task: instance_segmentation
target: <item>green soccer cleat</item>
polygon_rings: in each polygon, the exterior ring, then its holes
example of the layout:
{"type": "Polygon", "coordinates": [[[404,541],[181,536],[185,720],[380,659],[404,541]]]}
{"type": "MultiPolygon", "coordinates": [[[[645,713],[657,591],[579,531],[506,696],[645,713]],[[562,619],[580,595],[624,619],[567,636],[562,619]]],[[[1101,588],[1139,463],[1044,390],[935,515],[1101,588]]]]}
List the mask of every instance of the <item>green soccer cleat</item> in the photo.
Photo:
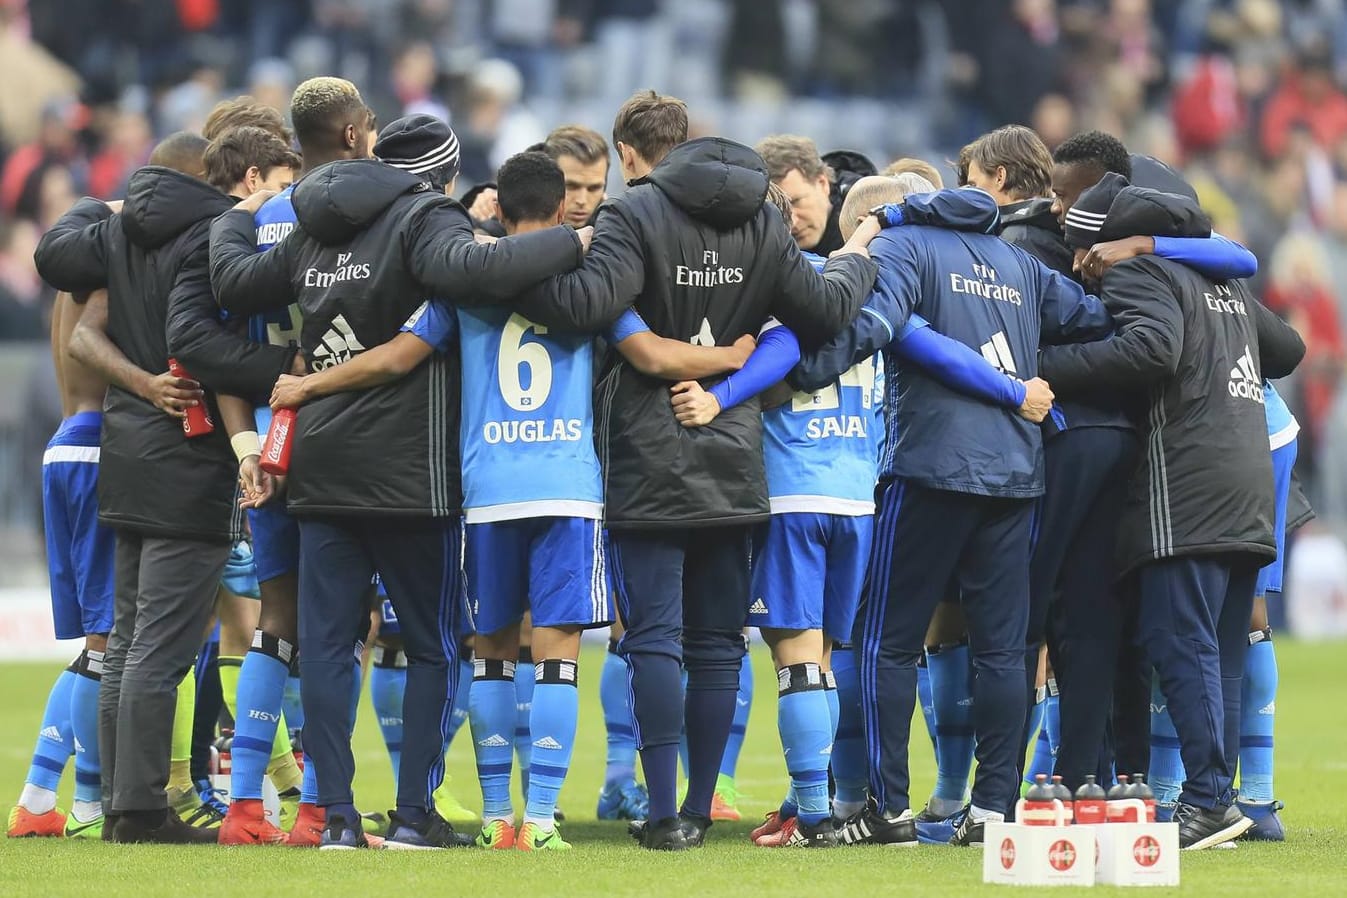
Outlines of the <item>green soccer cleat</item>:
{"type": "Polygon", "coordinates": [[[519,831],[516,838],[516,849],[523,851],[563,851],[572,849],[572,845],[562,839],[558,827],[546,832],[536,823],[526,822],[519,831]]]}

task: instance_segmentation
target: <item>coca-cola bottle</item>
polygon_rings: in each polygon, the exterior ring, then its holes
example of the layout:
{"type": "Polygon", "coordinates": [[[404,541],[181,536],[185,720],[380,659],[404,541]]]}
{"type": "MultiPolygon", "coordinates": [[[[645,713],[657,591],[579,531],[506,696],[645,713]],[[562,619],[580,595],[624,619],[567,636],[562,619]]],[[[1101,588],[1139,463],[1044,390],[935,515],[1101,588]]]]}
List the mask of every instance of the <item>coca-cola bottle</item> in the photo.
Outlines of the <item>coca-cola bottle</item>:
{"type": "Polygon", "coordinates": [[[1073,797],[1069,789],[1064,785],[1062,776],[1053,774],[1050,788],[1054,798],[1062,802],[1066,824],[1071,824],[1074,818],[1073,797]]]}
{"type": "Polygon", "coordinates": [[[285,475],[288,471],[293,443],[294,429],[297,413],[296,409],[284,408],[274,413],[262,450],[259,466],[264,472],[274,475],[285,475]]]}
{"type": "Polygon", "coordinates": [[[1017,809],[1017,819],[1020,824],[1033,826],[1052,826],[1057,824],[1057,812],[1053,787],[1048,783],[1046,774],[1037,774],[1033,785],[1026,792],[1017,809]]]}
{"type": "MultiPolygon", "coordinates": [[[[186,437],[193,438],[206,435],[214,431],[215,427],[204,399],[197,404],[186,409],[183,421],[183,430],[186,437]]],[[[175,358],[168,358],[169,373],[175,377],[192,380],[191,376],[175,358]]]]}
{"type": "Polygon", "coordinates": [[[1146,782],[1145,774],[1135,773],[1132,778],[1134,797],[1142,802],[1145,807],[1146,815],[1146,822],[1154,823],[1156,819],[1157,804],[1153,791],[1146,782]]]}
{"type": "Polygon", "coordinates": [[[1140,822],[1144,815],[1144,808],[1133,796],[1128,776],[1121,774],[1117,776],[1117,782],[1107,793],[1107,817],[1109,823],[1119,823],[1140,822]]]}
{"type": "Polygon", "coordinates": [[[1098,784],[1094,775],[1087,775],[1085,783],[1078,789],[1074,797],[1074,814],[1075,822],[1081,824],[1102,824],[1107,822],[1107,800],[1105,791],[1098,784]]]}

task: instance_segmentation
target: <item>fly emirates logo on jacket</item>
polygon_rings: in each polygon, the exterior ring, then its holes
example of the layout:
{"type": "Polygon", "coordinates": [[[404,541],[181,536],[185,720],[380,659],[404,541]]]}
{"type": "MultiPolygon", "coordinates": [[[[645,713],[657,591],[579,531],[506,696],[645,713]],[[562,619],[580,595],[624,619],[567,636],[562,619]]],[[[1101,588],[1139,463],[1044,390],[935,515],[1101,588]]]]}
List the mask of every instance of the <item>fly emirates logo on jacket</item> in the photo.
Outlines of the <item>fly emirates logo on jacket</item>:
{"type": "Polygon", "coordinates": [[[352,253],[338,253],[336,268],[332,271],[323,271],[315,267],[307,268],[304,277],[304,287],[327,288],[344,282],[368,280],[372,274],[370,263],[352,263],[352,253]]]}
{"type": "Polygon", "coordinates": [[[701,266],[695,267],[680,264],[675,267],[675,285],[685,287],[698,287],[705,288],[739,284],[744,281],[744,269],[740,267],[724,267],[719,264],[719,253],[713,250],[705,250],[702,254],[701,266]]]}
{"type": "Polygon", "coordinates": [[[995,268],[975,262],[972,266],[971,276],[956,272],[949,272],[949,280],[951,292],[957,294],[973,295],[984,299],[1010,303],[1016,306],[1022,305],[1023,297],[1019,289],[999,282],[995,268]]]}

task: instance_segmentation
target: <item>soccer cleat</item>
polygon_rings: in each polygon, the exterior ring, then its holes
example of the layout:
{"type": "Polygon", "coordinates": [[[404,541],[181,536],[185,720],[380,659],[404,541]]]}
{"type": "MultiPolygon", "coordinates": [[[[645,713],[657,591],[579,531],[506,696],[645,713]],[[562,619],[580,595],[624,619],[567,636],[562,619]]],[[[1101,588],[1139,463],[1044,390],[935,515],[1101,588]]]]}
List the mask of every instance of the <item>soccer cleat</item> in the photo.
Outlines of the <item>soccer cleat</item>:
{"type": "Polygon", "coordinates": [[[294,823],[287,836],[285,844],[292,847],[316,847],[320,845],[325,825],[325,812],[315,805],[307,803],[299,803],[294,823]]]}
{"type": "Polygon", "coordinates": [[[298,789],[293,788],[279,794],[280,808],[279,817],[281,828],[287,830],[292,826],[297,815],[300,802],[300,793],[298,789]]]}
{"type": "Polygon", "coordinates": [[[629,832],[644,849],[660,851],[684,851],[691,848],[681,819],[675,816],[652,822],[646,821],[633,821],[629,826],[629,832]]]}
{"type": "Polygon", "coordinates": [[[87,822],[81,821],[72,812],[67,818],[64,834],[66,838],[72,838],[92,840],[101,840],[105,816],[100,813],[87,822]]]}
{"type": "Polygon", "coordinates": [[[363,831],[368,835],[372,833],[376,835],[386,835],[388,827],[388,819],[383,813],[375,811],[376,812],[365,812],[361,813],[363,831]]]}
{"type": "Polygon", "coordinates": [[[931,811],[928,806],[914,818],[919,844],[942,844],[946,845],[950,843],[963,814],[962,810],[948,817],[941,817],[931,811]]]}
{"type": "Polygon", "coordinates": [[[1254,825],[1254,821],[1243,815],[1237,805],[1221,806],[1208,810],[1181,801],[1176,805],[1173,821],[1179,825],[1179,845],[1181,850],[1201,850],[1232,841],[1254,825]]]}
{"type": "Polygon", "coordinates": [[[384,840],[383,848],[395,850],[432,850],[472,846],[473,838],[455,832],[452,826],[434,811],[429,812],[423,821],[416,823],[404,820],[394,811],[390,811],[388,832],[384,840]]]}
{"type": "Polygon", "coordinates": [[[1003,814],[992,813],[982,817],[974,818],[969,808],[961,813],[962,817],[959,821],[948,844],[961,847],[968,846],[983,846],[985,836],[985,823],[990,822],[1004,822],[1003,814]]]}
{"type": "Polygon", "coordinates": [[[222,823],[229,806],[219,798],[220,792],[211,787],[208,780],[201,780],[196,783],[193,788],[180,791],[169,790],[169,805],[188,826],[218,829],[222,823]]]}
{"type": "Polygon", "coordinates": [[[782,833],[790,831],[783,843],[783,847],[802,848],[824,848],[835,847],[840,844],[839,830],[830,816],[815,824],[807,824],[797,817],[789,819],[783,826],[782,833]]]}
{"type": "Polygon", "coordinates": [[[502,819],[497,819],[485,823],[475,840],[475,844],[479,847],[491,850],[506,850],[515,848],[516,838],[516,832],[511,823],[502,819]]]}
{"type": "Polygon", "coordinates": [[[683,810],[679,815],[688,846],[694,848],[702,846],[707,832],[713,824],[713,819],[690,814],[683,810]]]}
{"type": "Polygon", "coordinates": [[[569,850],[573,847],[561,837],[558,826],[549,831],[544,831],[540,825],[532,822],[526,822],[519,831],[515,844],[517,850],[529,852],[538,851],[564,851],[569,850]]]}
{"type": "Polygon", "coordinates": [[[358,819],[350,824],[341,814],[331,814],[327,817],[318,846],[320,850],[354,850],[370,847],[365,838],[358,819]]]}
{"type": "Polygon", "coordinates": [[[778,810],[774,810],[765,815],[763,823],[751,831],[750,838],[756,844],[761,844],[760,840],[765,837],[777,835],[781,832],[786,821],[792,818],[783,818],[778,810]]]}
{"type": "Polygon", "coordinates": [[[865,809],[845,822],[838,831],[840,844],[875,844],[893,847],[910,847],[918,844],[915,821],[909,808],[896,817],[886,816],[880,813],[874,800],[870,798],[865,809]]]}
{"type": "Polygon", "coordinates": [[[632,780],[621,783],[610,783],[601,790],[598,802],[596,815],[599,820],[639,820],[648,816],[649,804],[648,793],[645,786],[632,780]]]}
{"type": "Polygon", "coordinates": [[[451,824],[460,825],[473,825],[481,818],[476,812],[463,805],[459,799],[451,793],[450,788],[452,778],[446,774],[440,786],[433,794],[436,812],[451,824]]]}
{"type": "Polygon", "coordinates": [[[267,819],[260,799],[240,799],[231,803],[220,827],[219,836],[219,845],[257,845],[280,844],[286,841],[286,834],[267,819]]]}
{"type": "Polygon", "coordinates": [[[718,780],[711,804],[710,818],[714,821],[736,822],[741,820],[741,815],[736,806],[739,795],[732,779],[721,774],[718,780]]]}
{"type": "Polygon", "coordinates": [[[1285,807],[1283,803],[1275,800],[1266,802],[1251,802],[1237,800],[1236,805],[1242,814],[1253,821],[1253,825],[1242,836],[1251,841],[1274,841],[1279,842],[1285,840],[1285,830],[1278,812],[1285,807]]]}
{"type": "Polygon", "coordinates": [[[183,821],[173,808],[168,808],[163,820],[158,826],[149,827],[135,815],[123,814],[117,821],[112,841],[125,844],[217,844],[218,830],[193,826],[183,821]]]}
{"type": "Polygon", "coordinates": [[[7,834],[8,838],[33,837],[60,837],[64,835],[67,819],[66,814],[56,808],[42,814],[34,814],[20,805],[12,809],[9,816],[7,834]]]}

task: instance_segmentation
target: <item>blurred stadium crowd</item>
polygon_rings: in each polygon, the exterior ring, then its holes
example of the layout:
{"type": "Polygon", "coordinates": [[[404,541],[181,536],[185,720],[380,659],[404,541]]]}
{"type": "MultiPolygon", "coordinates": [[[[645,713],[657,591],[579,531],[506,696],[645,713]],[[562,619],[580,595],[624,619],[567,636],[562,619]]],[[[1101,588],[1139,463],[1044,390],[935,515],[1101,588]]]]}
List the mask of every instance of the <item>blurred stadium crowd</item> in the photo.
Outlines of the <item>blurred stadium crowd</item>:
{"type": "MultiPolygon", "coordinates": [[[[294,84],[314,74],[337,74],[354,80],[384,121],[418,110],[449,119],[463,143],[462,189],[489,178],[499,163],[565,121],[605,129],[616,107],[634,88],[652,86],[688,100],[696,133],[717,133],[749,144],[774,131],[807,134],[824,149],[855,148],[879,162],[912,155],[945,165],[965,141],[1001,123],[1030,123],[1051,148],[1079,129],[1100,128],[1179,167],[1192,179],[1220,232],[1249,246],[1261,259],[1258,293],[1306,337],[1309,355],[1286,394],[1304,427],[1300,469],[1323,519],[1347,522],[1347,398],[1340,389],[1347,315],[1347,5],[1340,0],[291,0],[0,0],[0,341],[44,341],[51,293],[37,278],[31,258],[37,236],[81,194],[118,198],[129,173],[144,163],[157,136],[199,125],[216,100],[244,91],[285,110],[294,84]]],[[[0,397],[0,517],[10,524],[31,514],[23,484],[36,484],[40,447],[60,419],[53,389],[43,384],[46,359],[34,352],[29,371],[8,373],[0,397]]]]}

